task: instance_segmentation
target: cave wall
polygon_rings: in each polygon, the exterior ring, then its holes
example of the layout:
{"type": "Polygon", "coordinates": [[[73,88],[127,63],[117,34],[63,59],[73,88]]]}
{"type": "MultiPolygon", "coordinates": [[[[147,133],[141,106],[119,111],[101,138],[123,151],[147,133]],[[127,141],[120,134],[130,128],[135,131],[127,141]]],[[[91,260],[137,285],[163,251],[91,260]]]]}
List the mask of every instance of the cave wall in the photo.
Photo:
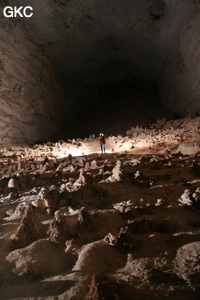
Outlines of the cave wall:
{"type": "Polygon", "coordinates": [[[28,34],[24,30],[20,24],[1,17],[0,26],[0,38],[1,42],[0,49],[0,138],[2,144],[9,143],[15,143],[34,142],[51,136],[60,129],[69,117],[70,113],[70,97],[69,92],[58,79],[58,75],[53,69],[47,58],[38,46],[37,47],[28,34]]]}
{"type": "Polygon", "coordinates": [[[160,92],[164,103],[171,111],[178,115],[185,116],[190,115],[194,115],[200,113],[200,7],[196,5],[192,12],[188,21],[182,26],[178,40],[178,46],[176,54],[172,60],[165,68],[163,79],[160,92]]]}
{"type": "MultiPolygon", "coordinates": [[[[173,113],[183,115],[199,113],[199,102],[198,98],[199,88],[197,83],[199,75],[198,59],[199,45],[199,0],[108,0],[72,0],[67,1],[61,0],[45,0],[41,1],[29,0],[29,4],[35,9],[33,18],[20,20],[24,27],[45,52],[55,67],[62,75],[71,77],[78,81],[94,87],[117,84],[124,81],[132,81],[137,88],[147,89],[153,85],[159,86],[160,96],[165,106],[173,113]]],[[[16,0],[15,4],[23,5],[23,0],[16,0]]],[[[7,0],[7,4],[13,4],[12,0],[7,0]]]]}

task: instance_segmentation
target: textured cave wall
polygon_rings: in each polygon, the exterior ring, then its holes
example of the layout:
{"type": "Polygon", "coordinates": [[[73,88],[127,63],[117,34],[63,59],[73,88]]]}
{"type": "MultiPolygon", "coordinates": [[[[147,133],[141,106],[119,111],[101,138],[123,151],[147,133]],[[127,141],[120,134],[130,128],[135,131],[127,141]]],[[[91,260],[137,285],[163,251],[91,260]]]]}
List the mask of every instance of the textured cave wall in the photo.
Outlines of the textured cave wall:
{"type": "MultiPolygon", "coordinates": [[[[136,89],[147,89],[154,85],[159,86],[160,96],[165,106],[175,113],[185,115],[199,113],[199,104],[198,95],[200,91],[197,82],[199,75],[198,59],[199,47],[199,25],[200,13],[199,8],[200,2],[196,0],[108,0],[71,0],[67,1],[61,0],[45,0],[41,1],[29,0],[29,4],[35,9],[33,18],[20,20],[26,29],[45,52],[55,67],[63,77],[67,76],[91,87],[102,87],[106,85],[115,85],[124,81],[132,81],[136,89]]],[[[23,0],[15,0],[16,4],[23,5],[23,0]]],[[[7,0],[7,4],[13,4],[12,0],[7,0]]]]}
{"type": "Polygon", "coordinates": [[[31,40],[28,34],[26,34],[20,25],[4,18],[1,18],[0,29],[0,121],[0,135],[1,143],[15,143],[32,142],[47,138],[60,129],[66,121],[70,113],[70,101],[68,101],[69,110],[66,105],[68,99],[70,98],[69,93],[62,85],[57,78],[57,74],[52,68],[45,55],[31,40]]]}
{"type": "MultiPolygon", "coordinates": [[[[178,47],[177,52],[172,61],[166,66],[163,78],[163,82],[161,86],[161,92],[163,101],[168,108],[172,111],[178,115],[194,115],[200,113],[200,7],[196,6],[193,10],[188,21],[184,25],[181,29],[180,34],[178,40],[178,47]]],[[[181,14],[181,11],[178,12],[181,14]]]]}

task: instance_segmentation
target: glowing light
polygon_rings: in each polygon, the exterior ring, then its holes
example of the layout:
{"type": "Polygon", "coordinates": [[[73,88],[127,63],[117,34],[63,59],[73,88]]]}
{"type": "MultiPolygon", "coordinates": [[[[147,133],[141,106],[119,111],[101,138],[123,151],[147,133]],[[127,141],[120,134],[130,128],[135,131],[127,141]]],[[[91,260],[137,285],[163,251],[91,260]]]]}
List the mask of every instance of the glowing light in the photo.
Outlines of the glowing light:
{"type": "MultiPolygon", "coordinates": [[[[72,145],[72,147],[64,148],[58,150],[54,150],[52,153],[53,156],[60,158],[68,157],[68,155],[77,156],[82,156],[96,153],[101,154],[101,152],[100,151],[96,151],[96,149],[91,149],[91,147],[90,146],[88,150],[87,147],[75,149],[72,145]]],[[[112,153],[114,152],[110,150],[106,150],[106,153],[112,153]]]]}

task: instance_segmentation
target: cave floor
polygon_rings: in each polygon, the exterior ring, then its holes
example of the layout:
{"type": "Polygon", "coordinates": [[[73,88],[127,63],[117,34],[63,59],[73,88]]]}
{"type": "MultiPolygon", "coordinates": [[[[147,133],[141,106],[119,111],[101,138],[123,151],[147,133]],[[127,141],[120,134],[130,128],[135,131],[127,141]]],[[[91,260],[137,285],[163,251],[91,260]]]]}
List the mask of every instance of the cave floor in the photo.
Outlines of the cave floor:
{"type": "MultiPolygon", "coordinates": [[[[95,154],[74,158],[69,157],[50,163],[48,169],[42,172],[41,161],[38,171],[30,171],[28,165],[34,163],[27,160],[26,170],[16,177],[9,173],[0,180],[0,213],[1,217],[0,230],[1,287],[0,292],[0,299],[103,299],[95,296],[103,293],[104,299],[186,299],[199,299],[200,288],[199,284],[200,230],[200,173],[199,156],[165,155],[138,155],[127,153],[95,154]],[[99,283],[98,278],[94,277],[97,273],[103,274],[99,283]],[[102,292],[97,289],[103,284],[102,292]],[[106,282],[106,286],[101,282],[106,282]]],[[[11,158],[2,159],[5,166],[11,158]]]]}

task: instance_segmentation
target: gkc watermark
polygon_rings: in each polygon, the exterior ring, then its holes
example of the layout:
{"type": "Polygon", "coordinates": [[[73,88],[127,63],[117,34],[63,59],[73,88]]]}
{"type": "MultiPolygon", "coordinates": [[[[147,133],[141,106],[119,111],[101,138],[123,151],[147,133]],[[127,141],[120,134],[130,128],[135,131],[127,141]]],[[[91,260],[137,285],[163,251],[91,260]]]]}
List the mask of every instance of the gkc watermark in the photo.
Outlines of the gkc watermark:
{"type": "Polygon", "coordinates": [[[25,6],[18,7],[14,6],[15,7],[7,6],[3,9],[3,15],[7,18],[14,18],[19,17],[24,18],[22,17],[29,18],[33,16],[33,8],[31,6],[27,6],[23,7],[25,6]]]}

